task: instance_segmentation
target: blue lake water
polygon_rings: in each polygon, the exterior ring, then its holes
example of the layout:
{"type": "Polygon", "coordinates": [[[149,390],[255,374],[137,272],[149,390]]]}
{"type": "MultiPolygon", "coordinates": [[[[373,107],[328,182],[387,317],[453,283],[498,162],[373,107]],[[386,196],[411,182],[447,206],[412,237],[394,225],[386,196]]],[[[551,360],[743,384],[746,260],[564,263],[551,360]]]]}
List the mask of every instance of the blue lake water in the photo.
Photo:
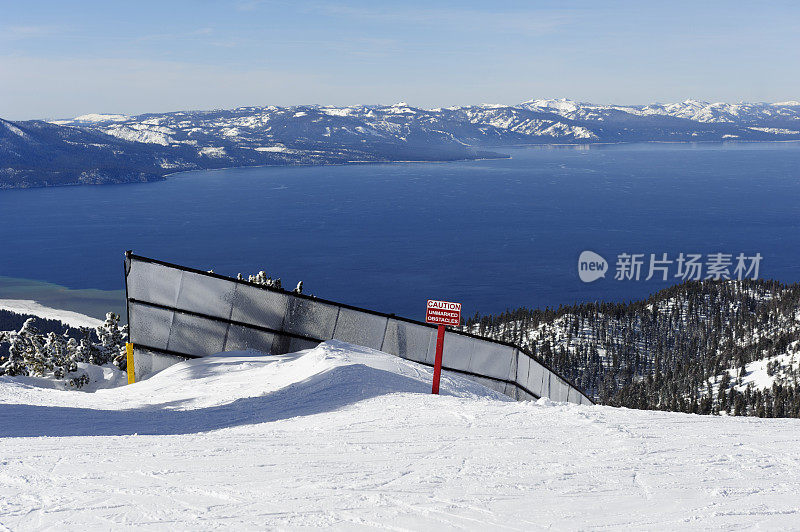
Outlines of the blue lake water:
{"type": "Polygon", "coordinates": [[[427,297],[464,302],[464,312],[496,312],[520,306],[543,307],[589,300],[627,300],[645,296],[676,281],[615,281],[613,269],[618,253],[662,254],[703,253],[762,254],[760,277],[800,282],[800,143],[729,143],[721,144],[642,144],[581,147],[542,147],[505,150],[512,159],[448,163],[233,169],[185,173],[159,183],[0,191],[0,276],[41,280],[73,288],[120,289],[123,285],[122,260],[124,250],[225,274],[254,273],[262,268],[291,287],[302,278],[308,291],[322,297],[417,318],[423,315],[427,297]],[[612,273],[590,284],[580,282],[577,272],[577,255],[588,248],[607,258],[612,273]]]}

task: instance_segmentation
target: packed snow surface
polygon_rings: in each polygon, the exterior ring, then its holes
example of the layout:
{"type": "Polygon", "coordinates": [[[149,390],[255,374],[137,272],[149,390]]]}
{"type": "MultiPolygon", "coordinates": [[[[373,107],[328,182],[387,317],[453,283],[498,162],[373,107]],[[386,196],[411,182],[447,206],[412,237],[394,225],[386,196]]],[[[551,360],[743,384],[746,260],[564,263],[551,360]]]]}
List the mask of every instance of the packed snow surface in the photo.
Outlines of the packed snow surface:
{"type": "Polygon", "coordinates": [[[158,529],[367,528],[431,530],[466,529],[670,529],[795,528],[800,520],[800,420],[715,417],[538,402],[515,402],[450,373],[443,376],[443,396],[430,396],[430,369],[383,353],[332,341],[314,349],[284,356],[232,353],[177,364],[141,383],[88,393],[44,389],[18,379],[0,377],[0,529],[158,529]]]}

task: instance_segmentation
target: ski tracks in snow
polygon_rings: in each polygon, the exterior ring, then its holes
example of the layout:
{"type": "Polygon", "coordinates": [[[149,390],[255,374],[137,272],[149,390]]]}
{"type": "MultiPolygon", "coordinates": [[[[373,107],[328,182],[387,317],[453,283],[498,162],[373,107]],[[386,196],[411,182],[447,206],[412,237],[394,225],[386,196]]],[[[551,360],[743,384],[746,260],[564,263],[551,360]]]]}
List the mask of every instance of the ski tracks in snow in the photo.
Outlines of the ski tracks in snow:
{"type": "Polygon", "coordinates": [[[453,375],[443,376],[443,396],[429,395],[429,369],[391,357],[339,344],[281,358],[248,357],[242,367],[231,357],[190,363],[164,374],[170,382],[146,381],[130,387],[87,394],[43,390],[40,401],[33,389],[10,389],[0,397],[0,408],[27,400],[44,409],[71,406],[66,415],[85,415],[82,432],[107,435],[63,435],[64,427],[41,427],[40,436],[0,437],[0,529],[244,529],[325,527],[399,530],[508,529],[667,529],[796,528],[800,518],[800,420],[711,417],[563,404],[509,402],[453,375]],[[127,418],[143,427],[142,415],[162,416],[165,409],[195,412],[190,430],[135,435],[123,426],[127,418]],[[108,427],[92,408],[112,413],[120,428],[108,427]],[[275,415],[258,415],[259,408],[276,408],[275,415]],[[202,429],[203,412],[215,414],[202,429]]]}

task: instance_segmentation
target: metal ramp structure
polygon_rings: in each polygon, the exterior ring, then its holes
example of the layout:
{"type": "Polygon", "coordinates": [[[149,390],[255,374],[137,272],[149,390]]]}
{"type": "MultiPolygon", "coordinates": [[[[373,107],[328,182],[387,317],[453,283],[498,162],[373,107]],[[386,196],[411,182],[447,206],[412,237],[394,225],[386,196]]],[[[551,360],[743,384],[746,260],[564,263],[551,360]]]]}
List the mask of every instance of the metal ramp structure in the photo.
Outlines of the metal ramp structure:
{"type": "MultiPolygon", "coordinates": [[[[434,325],[270,287],[136,255],[129,251],[125,256],[125,276],[127,308],[135,371],[138,380],[188,358],[197,358],[225,351],[252,349],[276,355],[311,348],[326,340],[334,339],[375,349],[433,367],[437,329],[434,325]]],[[[444,347],[443,370],[454,372],[518,400],[533,400],[544,397],[557,401],[581,404],[594,404],[590,398],[531,354],[517,346],[448,328],[444,347]]]]}

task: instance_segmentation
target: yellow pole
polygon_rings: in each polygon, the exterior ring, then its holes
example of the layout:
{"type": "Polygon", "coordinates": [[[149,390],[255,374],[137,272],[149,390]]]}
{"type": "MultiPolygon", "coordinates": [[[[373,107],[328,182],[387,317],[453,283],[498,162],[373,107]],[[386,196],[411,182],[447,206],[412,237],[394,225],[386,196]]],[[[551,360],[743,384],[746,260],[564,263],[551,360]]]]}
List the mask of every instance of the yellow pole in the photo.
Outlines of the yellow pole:
{"type": "Polygon", "coordinates": [[[126,343],[127,374],[128,380],[128,384],[131,384],[135,382],[134,362],[133,345],[132,343],[126,343]]]}

